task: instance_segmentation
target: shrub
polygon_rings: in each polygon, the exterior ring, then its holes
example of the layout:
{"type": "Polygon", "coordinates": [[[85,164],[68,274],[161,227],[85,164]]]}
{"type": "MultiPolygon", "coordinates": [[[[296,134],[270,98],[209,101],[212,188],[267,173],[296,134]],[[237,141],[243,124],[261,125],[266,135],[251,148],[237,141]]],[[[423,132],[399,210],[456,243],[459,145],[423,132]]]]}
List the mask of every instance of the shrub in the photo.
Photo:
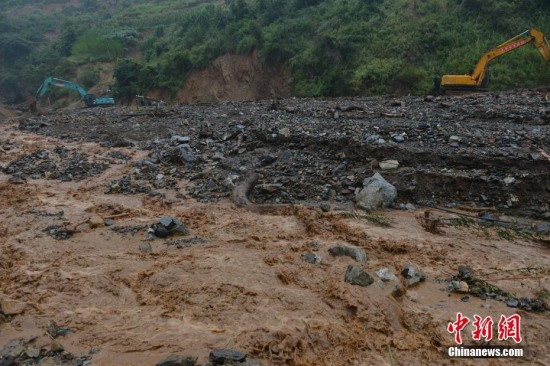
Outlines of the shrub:
{"type": "Polygon", "coordinates": [[[81,85],[88,89],[97,84],[100,80],[99,72],[98,68],[94,67],[85,67],[82,71],[80,76],[78,80],[80,85],[81,85]]]}
{"type": "Polygon", "coordinates": [[[124,47],[120,40],[99,35],[94,32],[88,32],[79,38],[74,45],[72,54],[79,62],[110,61],[123,55],[124,47]]]}

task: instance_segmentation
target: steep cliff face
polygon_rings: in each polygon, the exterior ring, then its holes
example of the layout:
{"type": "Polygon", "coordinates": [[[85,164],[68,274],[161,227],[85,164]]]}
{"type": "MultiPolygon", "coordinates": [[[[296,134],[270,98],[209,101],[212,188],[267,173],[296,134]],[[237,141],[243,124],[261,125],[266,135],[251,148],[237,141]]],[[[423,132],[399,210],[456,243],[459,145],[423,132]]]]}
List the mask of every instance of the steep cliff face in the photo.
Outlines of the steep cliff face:
{"type": "Polygon", "coordinates": [[[175,102],[181,102],[191,104],[201,102],[232,100],[239,101],[268,99],[278,97],[288,97],[292,95],[291,78],[290,73],[283,67],[267,70],[263,68],[258,58],[257,52],[250,55],[225,55],[218,58],[207,68],[191,72],[183,87],[177,94],[175,102]]]}

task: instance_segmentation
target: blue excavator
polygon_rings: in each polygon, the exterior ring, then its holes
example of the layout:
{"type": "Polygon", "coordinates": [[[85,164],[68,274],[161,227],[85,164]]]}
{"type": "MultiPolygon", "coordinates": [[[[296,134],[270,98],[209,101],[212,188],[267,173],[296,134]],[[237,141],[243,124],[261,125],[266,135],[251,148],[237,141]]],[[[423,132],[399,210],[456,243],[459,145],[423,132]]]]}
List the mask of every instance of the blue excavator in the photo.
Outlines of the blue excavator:
{"type": "Polygon", "coordinates": [[[53,87],[57,87],[69,89],[77,91],[81,96],[84,102],[87,107],[104,106],[112,106],[116,103],[112,97],[97,97],[92,94],[88,94],[86,90],[82,87],[76,83],[52,77],[47,77],[44,81],[38,90],[36,94],[36,99],[43,97],[48,90],[53,87]]]}

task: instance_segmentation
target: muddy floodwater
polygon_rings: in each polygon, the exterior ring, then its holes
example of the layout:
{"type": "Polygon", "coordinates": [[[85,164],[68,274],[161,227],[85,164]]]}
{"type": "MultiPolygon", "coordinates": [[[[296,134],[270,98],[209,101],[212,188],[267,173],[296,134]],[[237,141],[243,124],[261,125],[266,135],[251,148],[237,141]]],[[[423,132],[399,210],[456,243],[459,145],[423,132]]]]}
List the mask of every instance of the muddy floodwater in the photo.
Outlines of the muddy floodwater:
{"type": "Polygon", "coordinates": [[[241,365],[510,365],[549,365],[550,293],[550,163],[547,154],[550,143],[550,104],[547,89],[450,97],[385,97],[319,100],[308,99],[170,106],[151,108],[121,107],[48,111],[43,105],[41,114],[0,121],[0,365],[157,365],[171,355],[190,356],[199,365],[232,363],[212,359],[212,350],[224,349],[247,355],[241,365]],[[456,345],[454,332],[448,330],[460,313],[471,320],[461,332],[463,344],[521,347],[525,355],[517,358],[449,358],[448,348],[456,345]],[[358,207],[356,195],[372,175],[379,172],[398,192],[392,205],[369,212],[358,207]],[[474,315],[494,320],[492,339],[473,340],[474,315]],[[500,340],[499,319],[520,316],[521,343],[510,334],[500,340]],[[234,191],[252,172],[258,178],[243,190],[248,204],[236,204],[234,191]]]}

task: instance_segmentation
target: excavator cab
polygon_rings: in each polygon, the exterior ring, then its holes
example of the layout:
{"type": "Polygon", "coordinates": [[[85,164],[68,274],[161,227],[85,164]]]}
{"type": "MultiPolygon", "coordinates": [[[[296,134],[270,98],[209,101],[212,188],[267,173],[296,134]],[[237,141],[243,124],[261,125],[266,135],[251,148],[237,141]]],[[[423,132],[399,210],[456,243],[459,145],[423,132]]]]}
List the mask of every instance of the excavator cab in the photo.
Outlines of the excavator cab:
{"type": "Polygon", "coordinates": [[[90,107],[96,105],[96,98],[94,94],[86,94],[83,99],[86,106],[90,107]]]}

